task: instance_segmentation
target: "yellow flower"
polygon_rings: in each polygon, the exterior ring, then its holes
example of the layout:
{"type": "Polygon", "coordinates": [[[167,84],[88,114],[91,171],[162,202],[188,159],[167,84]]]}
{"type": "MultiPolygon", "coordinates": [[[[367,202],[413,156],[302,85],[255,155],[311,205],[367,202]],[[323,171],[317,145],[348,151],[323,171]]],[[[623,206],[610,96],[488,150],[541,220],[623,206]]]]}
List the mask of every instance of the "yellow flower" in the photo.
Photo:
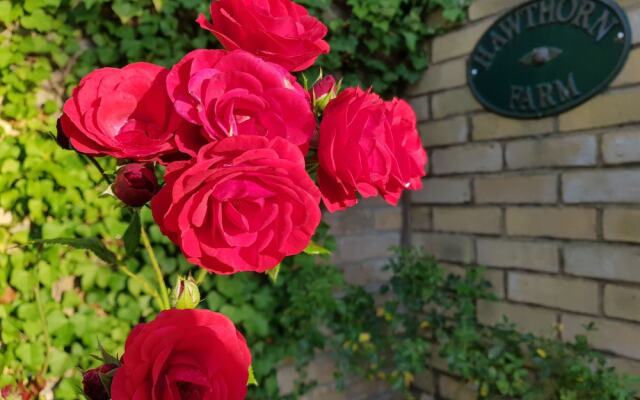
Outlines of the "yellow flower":
{"type": "Polygon", "coordinates": [[[536,350],[536,352],[541,358],[545,359],[547,357],[547,353],[542,349],[540,348],[536,350]]]}
{"type": "Polygon", "coordinates": [[[489,393],[489,389],[487,384],[485,382],[481,387],[480,392],[480,396],[483,397],[487,397],[489,393]]]}
{"type": "Polygon", "coordinates": [[[370,342],[371,338],[371,336],[369,333],[365,332],[359,335],[359,342],[362,343],[366,343],[370,342]]]}
{"type": "Polygon", "coordinates": [[[410,386],[411,384],[414,380],[414,375],[407,371],[403,375],[405,386],[410,386]]]}

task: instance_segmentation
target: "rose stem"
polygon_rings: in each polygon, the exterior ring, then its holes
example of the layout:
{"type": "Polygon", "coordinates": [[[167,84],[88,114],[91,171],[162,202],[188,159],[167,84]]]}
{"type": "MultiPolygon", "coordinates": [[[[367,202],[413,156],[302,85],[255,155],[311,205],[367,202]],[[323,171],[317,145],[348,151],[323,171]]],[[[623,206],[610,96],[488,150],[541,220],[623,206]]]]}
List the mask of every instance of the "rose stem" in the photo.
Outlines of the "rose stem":
{"type": "Polygon", "coordinates": [[[161,307],[164,305],[162,299],[156,290],[151,286],[147,280],[140,276],[134,273],[125,266],[120,265],[119,269],[128,276],[139,283],[139,284],[143,286],[144,290],[156,300],[161,307]]]}
{"type": "Polygon", "coordinates": [[[161,294],[163,300],[162,305],[165,310],[171,308],[169,299],[168,294],[168,290],[164,280],[163,274],[161,270],[153,249],[150,242],[145,229],[143,228],[141,231],[141,239],[150,259],[151,264],[154,269],[159,286],[161,294]]]}

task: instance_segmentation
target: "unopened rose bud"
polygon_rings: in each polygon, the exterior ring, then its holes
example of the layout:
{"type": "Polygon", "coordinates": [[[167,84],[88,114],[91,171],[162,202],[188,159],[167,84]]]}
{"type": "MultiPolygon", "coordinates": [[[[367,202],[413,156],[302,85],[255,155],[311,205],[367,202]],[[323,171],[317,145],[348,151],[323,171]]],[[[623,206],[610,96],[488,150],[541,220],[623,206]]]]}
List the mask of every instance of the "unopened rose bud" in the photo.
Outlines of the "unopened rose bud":
{"type": "Polygon", "coordinates": [[[175,309],[192,309],[196,308],[200,301],[200,294],[197,283],[195,281],[192,277],[187,278],[179,277],[177,283],[172,293],[172,302],[175,309]]]}
{"type": "Polygon", "coordinates": [[[332,75],[328,75],[323,78],[314,84],[313,88],[311,90],[311,94],[313,102],[314,108],[318,111],[323,111],[331,100],[335,99],[339,90],[339,85],[335,79],[332,75]]]}
{"type": "Polygon", "coordinates": [[[63,128],[62,127],[61,119],[60,117],[57,121],[56,128],[57,129],[56,140],[57,144],[62,148],[66,150],[73,150],[73,148],[68,137],[64,132],[63,128]]]}
{"type": "Polygon", "coordinates": [[[153,170],[147,166],[142,164],[133,163],[125,165],[118,170],[116,178],[112,188],[113,194],[124,203],[133,207],[140,207],[147,203],[156,194],[159,189],[158,182],[153,170]]]}
{"type": "Polygon", "coordinates": [[[106,364],[96,368],[86,371],[83,375],[83,390],[88,399],[93,400],[109,400],[110,398],[108,390],[105,386],[103,381],[109,381],[108,373],[118,367],[111,364],[106,364]],[[100,378],[102,374],[104,378],[100,378]]]}

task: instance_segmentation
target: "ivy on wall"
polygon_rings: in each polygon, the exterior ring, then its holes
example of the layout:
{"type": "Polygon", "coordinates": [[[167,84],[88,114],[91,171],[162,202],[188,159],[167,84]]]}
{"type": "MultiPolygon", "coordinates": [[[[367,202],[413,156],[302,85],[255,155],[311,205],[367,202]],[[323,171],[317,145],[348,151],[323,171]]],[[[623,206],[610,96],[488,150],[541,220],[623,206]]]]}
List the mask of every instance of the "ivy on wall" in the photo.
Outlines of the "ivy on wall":
{"type": "Polygon", "coordinates": [[[332,50],[331,54],[321,57],[318,64],[326,70],[340,73],[348,85],[356,85],[373,86],[375,90],[388,96],[401,94],[407,85],[417,81],[428,65],[428,59],[425,50],[426,41],[430,38],[464,19],[471,0],[346,0],[339,1],[323,0],[304,0],[300,1],[317,14],[322,14],[330,29],[329,40],[332,50]]]}

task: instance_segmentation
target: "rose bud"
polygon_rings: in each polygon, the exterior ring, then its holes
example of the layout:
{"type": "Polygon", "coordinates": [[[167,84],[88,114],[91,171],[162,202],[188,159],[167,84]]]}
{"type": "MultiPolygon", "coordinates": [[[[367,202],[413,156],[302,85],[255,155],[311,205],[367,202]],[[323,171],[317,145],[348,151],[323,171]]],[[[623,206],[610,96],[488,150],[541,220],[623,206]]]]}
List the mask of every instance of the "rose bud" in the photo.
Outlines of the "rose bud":
{"type": "Polygon", "coordinates": [[[68,150],[73,150],[73,148],[68,137],[64,132],[61,121],[61,117],[57,120],[56,129],[57,129],[56,140],[57,144],[63,149],[68,150]]]}
{"type": "Polygon", "coordinates": [[[197,283],[195,281],[192,277],[187,278],[179,277],[177,283],[172,293],[172,303],[175,309],[192,309],[196,308],[200,301],[200,294],[197,283]]]}
{"type": "MultiPolygon", "coordinates": [[[[82,381],[84,394],[91,400],[109,400],[110,398],[109,393],[103,382],[105,375],[116,368],[116,366],[111,364],[106,364],[96,368],[88,370],[83,374],[83,379],[82,381]],[[101,374],[104,378],[101,379],[101,374]]],[[[108,376],[106,379],[110,379],[108,376]]]]}
{"type": "Polygon", "coordinates": [[[159,189],[158,181],[154,173],[153,169],[143,164],[134,163],[125,165],[118,170],[115,182],[112,186],[113,194],[124,203],[132,207],[141,207],[153,198],[159,189]]]}
{"type": "Polygon", "coordinates": [[[340,86],[332,75],[328,75],[315,83],[310,92],[313,102],[314,110],[321,112],[325,109],[330,101],[336,98],[340,86]]]}

